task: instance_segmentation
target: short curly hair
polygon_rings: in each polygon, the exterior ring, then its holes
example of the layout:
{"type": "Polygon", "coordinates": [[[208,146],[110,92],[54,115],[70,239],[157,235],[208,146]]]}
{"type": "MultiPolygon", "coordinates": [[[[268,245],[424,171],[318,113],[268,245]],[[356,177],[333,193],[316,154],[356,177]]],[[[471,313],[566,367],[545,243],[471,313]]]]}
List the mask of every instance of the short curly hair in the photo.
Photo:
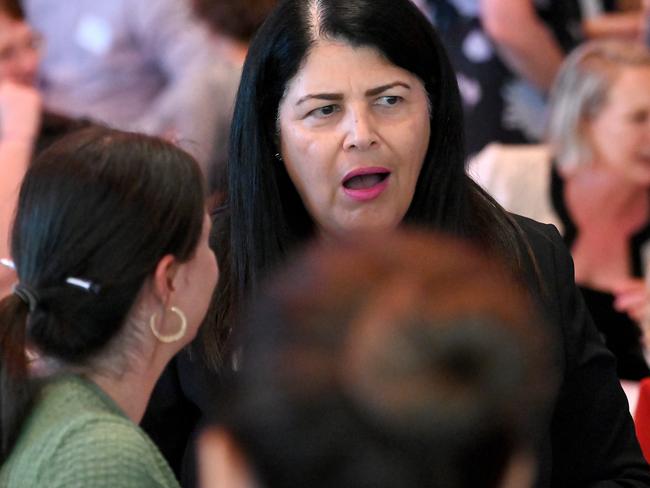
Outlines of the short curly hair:
{"type": "Polygon", "coordinates": [[[207,23],[211,30],[224,34],[239,41],[249,42],[268,14],[276,6],[277,0],[193,0],[194,8],[197,15],[207,23]]]}

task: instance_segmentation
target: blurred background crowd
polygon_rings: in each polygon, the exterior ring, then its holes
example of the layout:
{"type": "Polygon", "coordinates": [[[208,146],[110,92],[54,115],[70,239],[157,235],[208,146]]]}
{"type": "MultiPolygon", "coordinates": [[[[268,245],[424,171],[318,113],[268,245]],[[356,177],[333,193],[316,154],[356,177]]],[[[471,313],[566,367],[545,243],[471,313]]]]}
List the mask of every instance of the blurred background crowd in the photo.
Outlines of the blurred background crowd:
{"type": "MultiPolygon", "coordinates": [[[[467,171],[505,210],[556,226],[574,259],[576,281],[601,337],[617,361],[617,374],[635,403],[641,383],[650,373],[650,0],[412,0],[435,28],[453,65],[462,101],[467,171]]],[[[207,188],[208,210],[221,210],[227,197],[230,130],[241,74],[251,40],[277,2],[273,0],[21,0],[0,0],[0,259],[0,297],[10,294],[17,275],[11,261],[10,232],[15,216],[21,182],[32,161],[64,135],[101,126],[159,137],[194,157],[207,188]]],[[[203,477],[225,487],[233,480],[218,480],[238,463],[227,427],[242,435],[261,436],[249,441],[255,456],[275,452],[256,423],[254,408],[265,408],[277,423],[269,427],[284,433],[286,404],[305,392],[292,391],[293,376],[266,379],[267,368],[304,346],[323,364],[323,376],[340,374],[325,356],[350,354],[357,346],[386,360],[389,373],[419,382],[399,368],[397,359],[382,356],[383,341],[401,341],[416,366],[423,360],[418,341],[401,330],[375,344],[356,320],[366,312],[357,300],[337,311],[329,301],[352,299],[333,290],[356,278],[343,272],[331,276],[327,269],[344,256],[351,264],[388,258],[347,249],[348,254],[313,256],[282,279],[286,288],[275,289],[250,319],[262,339],[253,342],[267,362],[243,368],[242,383],[227,391],[233,407],[215,421],[204,437],[203,477]],[[329,321],[353,324],[327,339],[312,331],[301,337],[291,300],[303,300],[318,313],[333,311],[329,321]],[[323,299],[323,303],[311,303],[299,286],[292,286],[307,268],[315,273],[301,285],[323,299]],[[265,338],[259,321],[278,320],[279,337],[265,338]],[[296,322],[278,319],[282,307],[296,322]],[[215,473],[204,458],[214,451],[215,473]],[[270,343],[283,345],[282,353],[266,349],[270,343]],[[278,404],[270,385],[284,395],[278,404]]],[[[519,337],[525,305],[515,291],[511,310],[502,311],[524,347],[537,354],[534,345],[519,337]]],[[[517,417],[496,434],[513,435],[511,455],[525,451],[521,425],[531,420],[517,417]]],[[[411,332],[427,343],[427,314],[441,318],[415,299],[412,310],[423,307],[422,317],[407,320],[411,332]]],[[[338,389],[317,375],[313,391],[328,401],[339,402],[338,389]]],[[[382,395],[372,388],[400,388],[375,371],[367,395],[382,395]]],[[[647,424],[637,421],[638,436],[650,457],[650,411],[647,424]]],[[[329,415],[332,410],[310,410],[297,399],[297,412],[306,418],[329,415]]],[[[412,269],[390,271],[407,282],[421,271],[405,257],[412,269]]],[[[525,385],[513,381],[498,392],[526,396],[525,385]]],[[[410,407],[395,402],[377,414],[390,416],[410,407]]],[[[78,142],[79,151],[110,136],[100,134],[78,142]]],[[[549,378],[539,410],[546,408],[555,384],[549,378]]],[[[353,420],[327,417],[341,429],[352,429],[353,420]]],[[[505,407],[492,397],[482,416],[505,407]]],[[[468,291],[458,284],[459,292],[485,296],[490,286],[468,291]]],[[[380,435],[371,430],[357,434],[365,440],[353,449],[367,448],[366,436],[380,435]]],[[[435,427],[414,422],[409,428],[435,431],[435,427]]],[[[404,449],[417,451],[419,444],[408,437],[404,449]]],[[[297,373],[309,375],[313,365],[308,360],[297,373]]],[[[532,368],[551,367],[535,355],[532,368]]],[[[407,255],[408,239],[394,250],[407,255]]],[[[511,282],[498,283],[504,293],[511,293],[511,282]]],[[[438,248],[457,259],[445,241],[438,248]]],[[[483,445],[492,450],[494,439],[485,438],[483,445]]],[[[454,412],[442,412],[454,426],[454,412]]],[[[440,476],[451,476],[439,462],[440,476]]],[[[458,429],[477,429],[471,421],[458,429]]],[[[461,436],[456,449],[468,448],[461,436]]]]}

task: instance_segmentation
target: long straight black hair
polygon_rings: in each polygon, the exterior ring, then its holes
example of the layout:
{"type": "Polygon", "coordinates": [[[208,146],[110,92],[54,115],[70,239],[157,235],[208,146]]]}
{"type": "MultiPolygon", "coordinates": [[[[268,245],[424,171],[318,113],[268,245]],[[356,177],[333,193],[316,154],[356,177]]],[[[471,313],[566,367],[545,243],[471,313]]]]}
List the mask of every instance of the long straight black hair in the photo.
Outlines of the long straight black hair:
{"type": "Polygon", "coordinates": [[[244,297],[253,292],[262,275],[281,262],[292,248],[303,243],[314,235],[314,223],[304,206],[282,163],[273,157],[278,151],[277,117],[279,105],[289,81],[294,77],[313,46],[320,39],[344,40],[354,46],[374,47],[394,64],[416,75],[424,83],[431,105],[429,145],[412,202],[404,219],[405,224],[441,231],[475,240],[507,257],[517,258],[520,245],[517,226],[501,208],[466,175],[462,109],[456,78],[443,46],[430,23],[409,0],[283,0],[267,19],[252,42],[243,71],[231,128],[229,163],[229,182],[227,202],[216,222],[219,255],[222,273],[216,296],[216,327],[203,329],[208,358],[218,359],[220,350],[230,331],[233,312],[244,297]]]}
{"type": "Polygon", "coordinates": [[[65,366],[90,367],[111,340],[120,332],[144,282],[164,255],[171,254],[182,262],[191,258],[199,242],[204,214],[203,181],[199,167],[187,153],[157,138],[94,127],[65,137],[40,154],[28,170],[21,187],[12,237],[12,254],[21,287],[26,287],[33,296],[29,307],[15,293],[0,300],[0,464],[6,460],[19,434],[21,425],[33,402],[37,384],[30,375],[25,348],[32,347],[45,357],[56,359],[65,366]],[[90,284],[89,290],[67,283],[72,276],[90,284]]]}

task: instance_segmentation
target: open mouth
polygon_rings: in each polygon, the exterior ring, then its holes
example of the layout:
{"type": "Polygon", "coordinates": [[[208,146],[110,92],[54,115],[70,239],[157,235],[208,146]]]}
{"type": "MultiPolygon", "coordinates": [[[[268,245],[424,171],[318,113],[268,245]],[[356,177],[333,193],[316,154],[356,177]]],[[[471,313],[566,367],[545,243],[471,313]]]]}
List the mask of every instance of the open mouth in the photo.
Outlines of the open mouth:
{"type": "Polygon", "coordinates": [[[388,169],[380,167],[367,167],[357,169],[350,172],[345,176],[342,182],[343,190],[346,195],[354,200],[361,202],[373,200],[383,193],[388,186],[388,180],[391,174],[388,169]]]}
{"type": "Polygon", "coordinates": [[[388,177],[389,173],[374,173],[376,174],[363,175],[355,176],[345,181],[344,181],[343,185],[348,189],[356,190],[363,189],[367,189],[377,185],[383,181],[388,177]]]}
{"type": "Polygon", "coordinates": [[[369,189],[385,181],[390,174],[390,171],[382,168],[364,168],[350,173],[343,179],[343,185],[346,189],[353,190],[360,190],[369,189]]]}

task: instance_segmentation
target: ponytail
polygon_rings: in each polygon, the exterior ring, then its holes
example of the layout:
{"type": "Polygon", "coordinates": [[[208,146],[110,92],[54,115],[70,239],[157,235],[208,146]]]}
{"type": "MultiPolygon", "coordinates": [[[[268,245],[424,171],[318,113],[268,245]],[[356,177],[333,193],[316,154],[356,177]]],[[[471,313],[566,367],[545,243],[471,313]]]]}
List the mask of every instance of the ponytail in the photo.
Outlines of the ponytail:
{"type": "Polygon", "coordinates": [[[160,139],[93,126],[62,138],[40,154],[31,164],[22,182],[11,237],[11,253],[20,282],[11,295],[0,301],[0,463],[5,462],[15,444],[41,385],[49,380],[47,370],[44,375],[33,370],[25,353],[34,345],[46,361],[51,360],[76,371],[100,367],[104,358],[114,367],[122,361],[107,345],[122,331],[145,280],[153,274],[160,259],[170,253],[181,263],[191,259],[199,243],[205,210],[201,171],[190,155],[160,139]]]}
{"type": "Polygon", "coordinates": [[[31,408],[35,393],[35,386],[29,376],[28,365],[26,354],[26,323],[29,310],[28,305],[14,293],[0,300],[0,465],[6,461],[17,439],[22,424],[31,408]]]}

